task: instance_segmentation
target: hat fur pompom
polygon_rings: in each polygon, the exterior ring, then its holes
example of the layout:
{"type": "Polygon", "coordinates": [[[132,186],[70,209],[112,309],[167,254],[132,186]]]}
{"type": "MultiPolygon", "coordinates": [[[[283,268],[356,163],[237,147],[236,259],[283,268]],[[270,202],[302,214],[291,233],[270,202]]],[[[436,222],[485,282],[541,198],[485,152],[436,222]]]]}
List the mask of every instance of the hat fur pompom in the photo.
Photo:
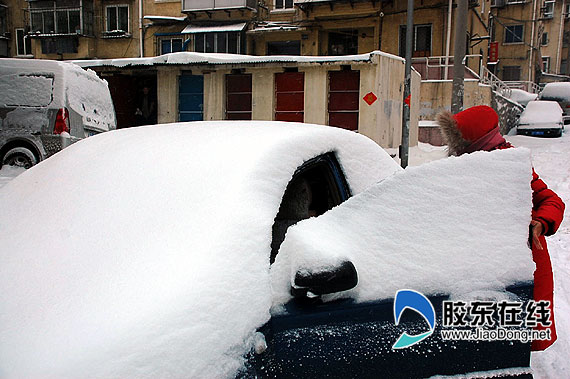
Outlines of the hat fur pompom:
{"type": "Polygon", "coordinates": [[[448,111],[443,111],[437,115],[436,120],[438,124],[444,141],[448,146],[448,156],[454,155],[457,156],[463,153],[471,143],[462,137],[461,131],[458,128],[457,123],[452,113],[448,111]]]}

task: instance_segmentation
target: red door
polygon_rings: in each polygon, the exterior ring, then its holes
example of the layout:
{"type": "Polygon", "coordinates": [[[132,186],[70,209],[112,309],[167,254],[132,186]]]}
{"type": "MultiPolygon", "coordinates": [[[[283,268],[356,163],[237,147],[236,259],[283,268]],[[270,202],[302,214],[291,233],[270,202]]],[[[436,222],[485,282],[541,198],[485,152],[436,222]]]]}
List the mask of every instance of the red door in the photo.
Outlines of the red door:
{"type": "Polygon", "coordinates": [[[252,78],[251,74],[228,74],[226,77],[226,120],[252,120],[252,78]]]}
{"type": "Polygon", "coordinates": [[[344,71],[329,71],[329,96],[328,103],[329,125],[340,127],[350,130],[358,130],[359,100],[359,86],[360,82],[359,71],[348,70],[344,71]]]}
{"type": "Polygon", "coordinates": [[[285,72],[275,74],[275,95],[276,99],[275,112],[275,120],[281,121],[304,122],[304,72],[285,72]]]}

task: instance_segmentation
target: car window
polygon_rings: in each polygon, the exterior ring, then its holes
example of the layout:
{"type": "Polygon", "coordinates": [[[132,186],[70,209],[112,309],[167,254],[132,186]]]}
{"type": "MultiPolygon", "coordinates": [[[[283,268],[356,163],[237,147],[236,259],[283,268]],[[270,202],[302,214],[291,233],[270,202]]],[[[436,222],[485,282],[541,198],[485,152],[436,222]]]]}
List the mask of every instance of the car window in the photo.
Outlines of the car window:
{"type": "Polygon", "coordinates": [[[14,74],[0,75],[0,105],[11,107],[44,107],[50,105],[53,100],[53,89],[54,75],[51,73],[22,73],[20,74],[14,74]]]}
{"type": "Polygon", "coordinates": [[[318,216],[338,205],[350,197],[350,192],[345,178],[334,154],[328,153],[305,162],[305,163],[297,169],[286,189],[272,228],[272,238],[270,263],[273,263],[278,252],[279,248],[285,237],[286,232],[289,227],[304,219],[318,216]]]}

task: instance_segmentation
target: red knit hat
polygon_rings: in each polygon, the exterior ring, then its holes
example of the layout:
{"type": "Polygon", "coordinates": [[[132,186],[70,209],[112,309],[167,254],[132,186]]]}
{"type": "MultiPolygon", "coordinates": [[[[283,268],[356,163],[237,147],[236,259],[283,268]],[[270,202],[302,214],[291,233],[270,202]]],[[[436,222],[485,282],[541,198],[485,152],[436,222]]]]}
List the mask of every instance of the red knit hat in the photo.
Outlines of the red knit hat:
{"type": "Polygon", "coordinates": [[[461,134],[464,139],[473,142],[477,140],[497,127],[499,119],[497,114],[491,107],[484,105],[480,105],[469,108],[454,115],[453,117],[461,134]]]}
{"type": "Polygon", "coordinates": [[[505,142],[504,138],[500,135],[498,124],[499,119],[497,113],[489,106],[482,105],[469,108],[454,115],[449,112],[443,112],[438,115],[437,118],[443,138],[447,143],[449,151],[449,155],[459,155],[479,150],[491,150],[500,144],[505,142]]]}

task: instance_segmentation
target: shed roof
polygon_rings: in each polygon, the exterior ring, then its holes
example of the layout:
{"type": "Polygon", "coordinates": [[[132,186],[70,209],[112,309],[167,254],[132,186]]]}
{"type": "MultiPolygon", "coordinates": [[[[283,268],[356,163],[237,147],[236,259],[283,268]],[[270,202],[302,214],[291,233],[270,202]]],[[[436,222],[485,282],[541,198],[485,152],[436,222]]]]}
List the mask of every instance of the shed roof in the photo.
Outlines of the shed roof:
{"type": "Polygon", "coordinates": [[[144,66],[167,65],[224,65],[247,64],[286,63],[312,64],[316,63],[323,64],[349,64],[359,62],[370,62],[374,56],[386,56],[404,62],[403,58],[390,54],[379,51],[374,51],[369,53],[356,55],[334,56],[256,56],[236,54],[214,53],[181,52],[166,54],[154,57],[136,58],[103,59],[99,60],[76,60],[72,62],[84,68],[91,67],[129,67],[144,66]]]}

